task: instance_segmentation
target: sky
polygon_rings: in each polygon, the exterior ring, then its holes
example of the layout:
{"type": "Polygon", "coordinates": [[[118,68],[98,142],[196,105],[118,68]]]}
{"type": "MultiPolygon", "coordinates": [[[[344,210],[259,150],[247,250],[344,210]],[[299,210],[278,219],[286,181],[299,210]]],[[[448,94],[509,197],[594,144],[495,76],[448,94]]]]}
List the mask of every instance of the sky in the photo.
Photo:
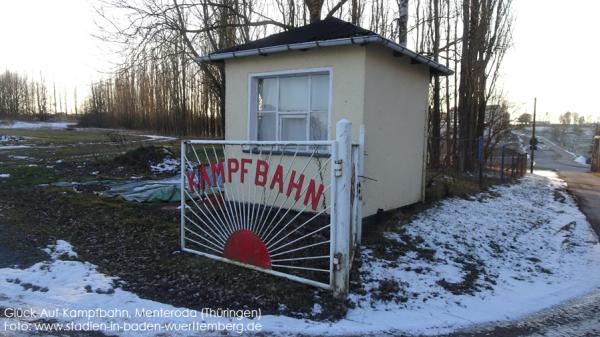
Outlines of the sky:
{"type": "Polygon", "coordinates": [[[93,79],[98,79],[105,72],[110,69],[108,60],[100,45],[99,41],[91,35],[97,31],[94,19],[93,0],[0,0],[0,71],[11,70],[38,80],[41,73],[48,84],[50,93],[54,83],[58,92],[67,92],[71,97],[74,87],[78,87],[78,96],[83,97],[93,79]]]}
{"type": "Polygon", "coordinates": [[[532,112],[534,97],[537,97],[537,112],[541,120],[545,119],[548,112],[550,120],[557,121],[558,115],[569,110],[584,116],[592,115],[595,120],[600,118],[600,106],[595,99],[599,92],[600,67],[596,66],[596,59],[600,53],[600,46],[598,42],[598,13],[600,13],[600,0],[514,0],[514,10],[516,17],[513,35],[513,44],[504,61],[502,83],[508,98],[519,112],[532,112]]]}
{"type": "MultiPolygon", "coordinates": [[[[508,99],[514,105],[514,114],[533,111],[534,96],[538,99],[537,108],[539,119],[556,121],[559,114],[569,110],[596,119],[600,119],[600,106],[593,100],[600,86],[596,82],[600,75],[600,67],[596,67],[594,59],[600,54],[600,44],[596,43],[597,37],[596,17],[600,10],[600,0],[512,0],[516,17],[513,35],[513,45],[507,54],[503,64],[501,84],[508,99]]],[[[92,35],[97,32],[93,0],[0,0],[0,71],[7,69],[39,78],[41,72],[51,87],[54,82],[58,90],[70,93],[77,87],[79,97],[84,97],[91,81],[102,77],[111,67],[116,57],[92,35]]]]}

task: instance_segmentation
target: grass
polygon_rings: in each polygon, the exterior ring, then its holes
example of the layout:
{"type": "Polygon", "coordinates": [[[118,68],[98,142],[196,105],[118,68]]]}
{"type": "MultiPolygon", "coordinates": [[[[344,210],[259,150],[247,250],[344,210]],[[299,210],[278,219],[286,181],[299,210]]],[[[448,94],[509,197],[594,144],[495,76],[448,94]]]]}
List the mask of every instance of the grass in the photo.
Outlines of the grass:
{"type": "MultiPolygon", "coordinates": [[[[508,176],[503,183],[499,178],[491,177],[484,177],[484,186],[480,186],[478,176],[474,175],[469,175],[459,174],[447,170],[441,171],[435,171],[431,170],[427,172],[426,195],[426,203],[430,204],[449,197],[469,198],[478,193],[484,191],[493,186],[504,183],[511,183],[515,181],[508,176]]],[[[484,197],[488,198],[499,197],[494,192],[484,197]]]]}
{"type": "Polygon", "coordinates": [[[2,168],[2,173],[6,173],[10,174],[10,179],[6,179],[2,184],[11,185],[17,185],[21,186],[28,185],[34,185],[50,183],[56,181],[56,177],[50,168],[37,166],[33,167],[14,165],[10,166],[6,166],[2,168]]]}
{"type": "MultiPolygon", "coordinates": [[[[32,251],[39,251],[58,238],[71,242],[82,260],[95,264],[102,273],[120,278],[121,286],[145,298],[184,307],[200,309],[206,307],[261,308],[264,313],[284,313],[302,318],[332,319],[341,318],[349,303],[334,299],[330,292],[255,271],[227,264],[180,251],[179,234],[179,212],[176,204],[141,204],[100,197],[92,190],[76,191],[73,187],[63,188],[44,185],[58,181],[75,181],[128,179],[133,175],[148,175],[147,168],[115,162],[114,158],[142,145],[157,144],[168,147],[176,156],[179,152],[177,142],[158,142],[135,136],[126,141],[116,141],[104,130],[69,131],[65,130],[0,130],[0,134],[30,137],[21,142],[32,147],[22,149],[0,150],[1,173],[10,173],[10,178],[0,180],[0,204],[3,216],[0,237],[25,237],[18,244],[32,251]],[[323,312],[314,316],[311,311],[316,300],[322,305],[323,312]],[[15,160],[14,155],[32,157],[15,160]],[[285,303],[286,309],[281,309],[280,303],[285,303]]],[[[132,150],[126,158],[135,159],[138,153],[143,161],[147,156],[132,150]]]]}
{"type": "MultiPolygon", "coordinates": [[[[8,150],[0,150],[0,162],[12,162],[8,155],[28,156],[49,162],[60,160],[74,162],[81,162],[111,158],[142,145],[155,143],[146,137],[130,133],[126,131],[114,131],[98,129],[81,129],[77,131],[45,129],[0,129],[0,135],[17,136],[27,137],[22,143],[31,147],[25,148],[8,150]]],[[[177,150],[179,145],[175,140],[171,142],[162,142],[160,144],[178,152],[177,150]]]]}

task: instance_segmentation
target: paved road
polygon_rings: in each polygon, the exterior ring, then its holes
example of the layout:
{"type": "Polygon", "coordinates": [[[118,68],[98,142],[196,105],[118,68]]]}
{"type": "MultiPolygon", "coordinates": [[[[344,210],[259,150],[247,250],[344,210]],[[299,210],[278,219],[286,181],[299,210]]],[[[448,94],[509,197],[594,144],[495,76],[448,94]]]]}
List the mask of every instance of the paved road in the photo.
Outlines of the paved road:
{"type": "Polygon", "coordinates": [[[563,171],[559,171],[560,177],[566,181],[568,186],[568,190],[574,195],[580,208],[587,218],[599,237],[600,237],[600,176],[585,172],[563,171]]]}
{"type": "Polygon", "coordinates": [[[540,337],[556,337],[600,336],[600,288],[594,292],[588,295],[568,302],[550,309],[535,314],[515,322],[509,322],[461,331],[451,334],[437,337],[508,337],[517,336],[540,337]]]}
{"type": "Polygon", "coordinates": [[[590,165],[583,165],[578,163],[573,160],[573,155],[564,149],[544,137],[539,136],[538,138],[542,143],[539,144],[540,149],[535,152],[535,168],[549,170],[564,172],[589,172],[590,165]]]}

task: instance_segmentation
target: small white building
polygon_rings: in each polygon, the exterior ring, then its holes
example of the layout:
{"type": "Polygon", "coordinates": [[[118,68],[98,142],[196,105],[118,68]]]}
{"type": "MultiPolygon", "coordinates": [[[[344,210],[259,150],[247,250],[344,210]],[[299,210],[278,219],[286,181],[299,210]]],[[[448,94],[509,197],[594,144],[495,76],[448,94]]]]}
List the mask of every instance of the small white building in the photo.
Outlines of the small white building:
{"type": "Polygon", "coordinates": [[[365,155],[363,193],[363,217],[370,218],[380,210],[387,211],[423,200],[426,158],[428,101],[428,88],[431,74],[447,75],[452,73],[448,68],[370,31],[333,17],[319,22],[200,57],[203,62],[225,62],[226,90],[225,106],[226,112],[225,139],[230,140],[329,140],[335,138],[335,122],[344,118],[352,122],[354,142],[359,140],[359,126],[365,125],[365,155]]]}

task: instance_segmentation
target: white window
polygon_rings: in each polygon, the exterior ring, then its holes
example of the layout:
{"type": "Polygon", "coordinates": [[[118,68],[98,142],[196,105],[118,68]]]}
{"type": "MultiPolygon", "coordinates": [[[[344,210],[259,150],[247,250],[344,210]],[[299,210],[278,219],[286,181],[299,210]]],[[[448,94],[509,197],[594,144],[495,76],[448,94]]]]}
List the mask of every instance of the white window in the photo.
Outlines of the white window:
{"type": "Polygon", "coordinates": [[[250,122],[249,129],[251,138],[263,141],[273,141],[277,140],[288,141],[327,140],[329,127],[330,86],[330,71],[317,71],[313,72],[259,76],[252,77],[251,90],[250,122]]]}

